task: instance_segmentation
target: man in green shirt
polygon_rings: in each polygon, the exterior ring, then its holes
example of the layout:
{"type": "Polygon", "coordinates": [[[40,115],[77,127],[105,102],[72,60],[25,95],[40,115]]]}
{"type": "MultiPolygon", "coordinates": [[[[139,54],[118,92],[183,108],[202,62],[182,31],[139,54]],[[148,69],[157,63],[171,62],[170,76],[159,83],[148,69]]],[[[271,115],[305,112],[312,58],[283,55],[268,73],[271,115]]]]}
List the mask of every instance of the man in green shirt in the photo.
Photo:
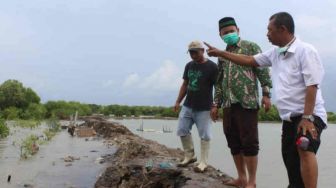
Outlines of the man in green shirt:
{"type": "MultiPolygon", "coordinates": [[[[218,58],[218,67],[219,71],[216,85],[215,86],[215,92],[214,103],[211,112],[212,119],[216,120],[218,116],[218,108],[223,108],[223,130],[233,157],[238,174],[238,178],[223,183],[229,185],[246,187],[256,187],[256,174],[258,158],[257,157],[259,149],[258,129],[257,125],[258,121],[259,98],[258,93],[258,85],[257,78],[261,84],[263,96],[262,99],[262,104],[267,112],[271,106],[270,97],[270,89],[272,86],[268,68],[255,68],[237,65],[223,58],[218,58]]],[[[237,54],[254,55],[261,52],[260,47],[255,43],[241,39],[239,35],[239,29],[236,24],[235,20],[231,17],[224,17],[219,22],[219,28],[220,36],[227,45],[226,50],[237,54]]]]}

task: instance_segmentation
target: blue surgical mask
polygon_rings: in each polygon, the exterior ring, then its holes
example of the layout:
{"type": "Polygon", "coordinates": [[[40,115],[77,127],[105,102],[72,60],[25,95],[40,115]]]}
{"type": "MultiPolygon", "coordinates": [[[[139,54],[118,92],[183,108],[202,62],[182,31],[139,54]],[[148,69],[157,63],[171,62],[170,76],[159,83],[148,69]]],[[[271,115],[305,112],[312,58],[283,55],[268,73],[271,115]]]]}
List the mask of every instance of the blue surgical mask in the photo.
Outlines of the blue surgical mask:
{"type": "Polygon", "coordinates": [[[277,49],[278,53],[281,54],[285,54],[288,50],[290,47],[294,42],[296,38],[295,36],[286,46],[280,47],[277,49]]]}
{"type": "Polygon", "coordinates": [[[233,45],[237,44],[239,40],[239,36],[237,32],[232,32],[234,33],[231,33],[221,36],[222,40],[227,44],[229,45],[233,45]]]}
{"type": "Polygon", "coordinates": [[[283,46],[285,47],[280,47],[277,49],[279,54],[280,54],[284,53],[288,50],[289,46],[283,46]]]}

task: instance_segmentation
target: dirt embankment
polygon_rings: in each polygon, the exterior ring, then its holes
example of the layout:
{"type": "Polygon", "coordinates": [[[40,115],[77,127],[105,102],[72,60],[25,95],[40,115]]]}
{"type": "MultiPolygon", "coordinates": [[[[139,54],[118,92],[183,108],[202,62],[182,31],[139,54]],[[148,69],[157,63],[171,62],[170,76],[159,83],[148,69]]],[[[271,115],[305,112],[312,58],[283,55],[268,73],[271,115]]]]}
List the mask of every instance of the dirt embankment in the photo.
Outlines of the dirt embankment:
{"type": "Polygon", "coordinates": [[[171,149],[154,141],[148,140],[134,134],[124,126],[117,123],[107,121],[99,117],[83,117],[86,126],[93,127],[98,134],[104,136],[107,144],[112,145],[118,148],[116,152],[109,160],[111,164],[97,181],[94,188],[108,188],[112,187],[125,188],[166,188],[185,187],[196,188],[207,187],[215,188],[219,187],[224,188],[229,187],[222,184],[223,180],[227,180],[230,177],[210,166],[205,173],[195,173],[193,170],[193,164],[186,168],[180,168],[175,166],[183,156],[183,152],[179,149],[171,149]]]}

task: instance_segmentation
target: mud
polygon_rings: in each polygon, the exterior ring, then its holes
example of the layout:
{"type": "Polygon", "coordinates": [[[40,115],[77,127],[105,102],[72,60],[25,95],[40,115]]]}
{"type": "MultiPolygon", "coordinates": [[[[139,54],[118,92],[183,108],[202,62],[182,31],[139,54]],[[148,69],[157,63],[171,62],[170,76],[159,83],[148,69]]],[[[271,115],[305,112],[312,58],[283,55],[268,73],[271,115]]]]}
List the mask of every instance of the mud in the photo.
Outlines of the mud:
{"type": "Polygon", "coordinates": [[[110,165],[98,179],[95,184],[95,188],[148,188],[177,188],[181,187],[188,188],[201,188],[205,187],[218,188],[230,188],[222,183],[231,177],[211,166],[208,167],[206,172],[202,173],[198,173],[194,172],[193,167],[197,164],[192,164],[185,168],[176,167],[176,165],[183,157],[183,151],[179,149],[171,149],[154,141],[145,139],[139,136],[134,134],[123,125],[113,122],[108,121],[100,117],[83,117],[84,122],[83,126],[92,127],[100,136],[104,137],[107,145],[113,146],[118,148],[115,154],[105,159],[110,165]]]}

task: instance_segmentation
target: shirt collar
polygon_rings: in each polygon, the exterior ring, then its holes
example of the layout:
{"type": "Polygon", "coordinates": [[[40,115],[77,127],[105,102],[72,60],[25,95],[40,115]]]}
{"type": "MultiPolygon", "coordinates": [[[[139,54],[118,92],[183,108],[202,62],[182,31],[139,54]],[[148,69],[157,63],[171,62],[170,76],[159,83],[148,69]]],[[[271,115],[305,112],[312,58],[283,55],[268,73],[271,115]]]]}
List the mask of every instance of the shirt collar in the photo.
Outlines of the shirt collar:
{"type": "Polygon", "coordinates": [[[287,51],[287,52],[291,53],[295,53],[297,47],[300,42],[301,41],[297,38],[295,38],[294,42],[290,45],[287,51]]]}
{"type": "Polygon", "coordinates": [[[227,51],[231,49],[235,49],[236,47],[241,48],[241,41],[242,41],[240,37],[239,40],[237,44],[231,46],[227,45],[226,49],[227,51]]]}

